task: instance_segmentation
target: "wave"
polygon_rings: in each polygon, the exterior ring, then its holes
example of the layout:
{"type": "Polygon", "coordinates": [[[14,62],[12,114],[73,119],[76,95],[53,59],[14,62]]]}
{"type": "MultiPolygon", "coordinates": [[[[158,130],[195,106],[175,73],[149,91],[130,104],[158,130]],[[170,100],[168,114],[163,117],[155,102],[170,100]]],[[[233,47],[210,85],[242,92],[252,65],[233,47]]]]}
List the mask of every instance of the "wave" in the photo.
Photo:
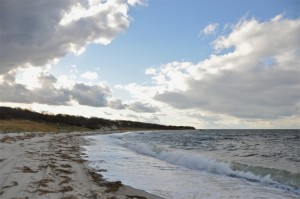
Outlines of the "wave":
{"type": "Polygon", "coordinates": [[[247,181],[263,183],[265,185],[269,185],[275,187],[284,189],[295,193],[300,195],[300,173],[292,173],[288,171],[271,168],[266,168],[262,167],[243,164],[236,162],[226,162],[215,159],[198,154],[185,151],[163,149],[156,146],[151,146],[146,144],[138,143],[133,143],[124,141],[121,136],[117,136],[115,142],[117,144],[141,154],[153,157],[172,164],[184,167],[189,169],[205,171],[211,173],[218,174],[245,179],[247,181]]]}
{"type": "Polygon", "coordinates": [[[257,166],[253,166],[236,162],[231,162],[231,166],[232,170],[236,171],[249,172],[259,176],[269,176],[273,181],[278,182],[282,184],[285,184],[289,186],[294,187],[294,189],[300,189],[300,173],[293,173],[289,171],[272,168],[269,168],[257,166]]]}

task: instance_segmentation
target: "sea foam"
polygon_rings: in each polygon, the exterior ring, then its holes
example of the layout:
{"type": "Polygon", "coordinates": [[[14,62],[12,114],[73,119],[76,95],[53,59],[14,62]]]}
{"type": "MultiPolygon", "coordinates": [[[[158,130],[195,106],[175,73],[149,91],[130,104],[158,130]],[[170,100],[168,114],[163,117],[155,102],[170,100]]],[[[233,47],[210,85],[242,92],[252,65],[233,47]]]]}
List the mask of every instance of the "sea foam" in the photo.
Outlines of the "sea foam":
{"type": "Polygon", "coordinates": [[[147,133],[128,133],[126,134],[118,134],[91,136],[87,137],[88,140],[92,140],[92,145],[86,146],[88,158],[91,162],[90,166],[98,170],[108,170],[101,174],[110,180],[120,180],[125,184],[131,185],[136,188],[143,189],[166,198],[233,198],[237,197],[248,198],[262,197],[273,198],[297,198],[300,194],[299,187],[286,183],[275,178],[277,171],[271,171],[261,168],[242,164],[235,162],[227,162],[198,151],[179,149],[170,147],[169,143],[165,144],[165,141],[161,139],[160,132],[152,136],[157,136],[160,143],[154,142],[152,138],[146,140],[137,140],[136,134],[142,137],[151,135],[147,133]]]}
{"type": "Polygon", "coordinates": [[[190,151],[169,149],[163,149],[157,146],[151,146],[147,144],[143,143],[132,143],[122,139],[124,135],[112,135],[112,137],[117,138],[113,143],[117,144],[141,154],[153,157],[163,161],[194,170],[198,170],[205,171],[211,173],[224,175],[232,177],[242,178],[254,182],[259,182],[263,184],[288,190],[300,195],[300,188],[298,187],[299,179],[293,179],[277,180],[283,178],[276,176],[283,171],[278,170],[275,172],[270,173],[266,172],[264,173],[260,171],[267,169],[256,166],[255,168],[259,168],[258,170],[248,168],[254,168],[253,166],[248,165],[242,168],[236,168],[238,163],[232,162],[226,162],[215,159],[214,158],[206,157],[198,153],[194,153],[190,151]]]}

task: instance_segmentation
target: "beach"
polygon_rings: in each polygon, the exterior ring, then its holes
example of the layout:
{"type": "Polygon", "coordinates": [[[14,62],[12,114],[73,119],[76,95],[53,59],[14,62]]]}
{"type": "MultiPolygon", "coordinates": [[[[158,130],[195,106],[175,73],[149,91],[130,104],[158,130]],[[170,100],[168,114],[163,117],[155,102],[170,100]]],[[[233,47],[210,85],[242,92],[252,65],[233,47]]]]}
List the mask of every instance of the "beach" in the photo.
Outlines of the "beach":
{"type": "Polygon", "coordinates": [[[99,172],[93,169],[88,166],[89,162],[83,159],[84,151],[80,146],[88,144],[81,136],[96,134],[95,132],[51,133],[41,133],[27,132],[25,133],[12,133],[0,134],[0,191],[0,198],[7,199],[11,198],[26,199],[32,199],[47,198],[56,199],[60,198],[64,199],[91,198],[140,199],[142,198],[155,199],[161,198],[140,190],[124,185],[120,181],[112,182],[105,180],[99,172]]]}

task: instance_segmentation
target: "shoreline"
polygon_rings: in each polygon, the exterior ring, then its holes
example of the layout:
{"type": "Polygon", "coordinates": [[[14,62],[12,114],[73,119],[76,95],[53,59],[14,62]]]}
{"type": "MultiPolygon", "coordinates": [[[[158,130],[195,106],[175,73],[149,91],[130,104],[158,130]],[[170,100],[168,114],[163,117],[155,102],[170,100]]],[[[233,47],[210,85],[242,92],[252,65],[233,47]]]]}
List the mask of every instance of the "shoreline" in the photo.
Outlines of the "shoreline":
{"type": "Polygon", "coordinates": [[[69,199],[84,198],[102,198],[131,199],[137,198],[160,199],[158,196],[124,185],[120,182],[110,182],[102,178],[101,174],[96,174],[97,171],[88,166],[89,162],[83,159],[84,151],[82,146],[90,144],[82,136],[97,134],[103,134],[114,133],[109,131],[102,132],[83,132],[61,133],[32,133],[32,132],[0,134],[0,148],[1,152],[0,157],[0,198],[37,198],[69,199]]]}

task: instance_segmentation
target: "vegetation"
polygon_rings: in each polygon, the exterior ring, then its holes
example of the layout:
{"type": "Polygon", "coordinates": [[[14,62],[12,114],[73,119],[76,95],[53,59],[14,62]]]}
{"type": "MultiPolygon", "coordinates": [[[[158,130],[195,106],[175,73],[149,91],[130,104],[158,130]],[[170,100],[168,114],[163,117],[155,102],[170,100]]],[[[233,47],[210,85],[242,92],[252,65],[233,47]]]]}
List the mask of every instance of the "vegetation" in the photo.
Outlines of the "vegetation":
{"type": "MultiPolygon", "coordinates": [[[[29,110],[17,108],[4,107],[0,107],[0,120],[2,120],[0,123],[0,127],[6,124],[16,125],[16,122],[13,122],[13,120],[22,120],[33,125],[37,125],[38,122],[40,126],[44,122],[48,128],[52,127],[56,129],[65,129],[63,128],[69,129],[71,126],[81,128],[73,130],[85,130],[89,129],[92,130],[99,129],[105,127],[115,127],[119,129],[149,129],[153,130],[157,129],[164,130],[177,130],[194,129],[194,127],[182,126],[169,126],[157,124],[137,122],[136,121],[118,120],[111,120],[99,118],[91,117],[93,118],[87,118],[80,116],[74,116],[61,114],[55,115],[41,113],[35,112],[29,110]]],[[[22,121],[20,125],[22,127],[22,121]]]]}
{"type": "Polygon", "coordinates": [[[63,132],[82,131],[87,131],[91,129],[74,126],[51,123],[43,122],[30,121],[30,120],[11,119],[9,120],[0,120],[0,130],[7,133],[10,132],[38,132],[36,131],[43,132],[63,132]]]}

